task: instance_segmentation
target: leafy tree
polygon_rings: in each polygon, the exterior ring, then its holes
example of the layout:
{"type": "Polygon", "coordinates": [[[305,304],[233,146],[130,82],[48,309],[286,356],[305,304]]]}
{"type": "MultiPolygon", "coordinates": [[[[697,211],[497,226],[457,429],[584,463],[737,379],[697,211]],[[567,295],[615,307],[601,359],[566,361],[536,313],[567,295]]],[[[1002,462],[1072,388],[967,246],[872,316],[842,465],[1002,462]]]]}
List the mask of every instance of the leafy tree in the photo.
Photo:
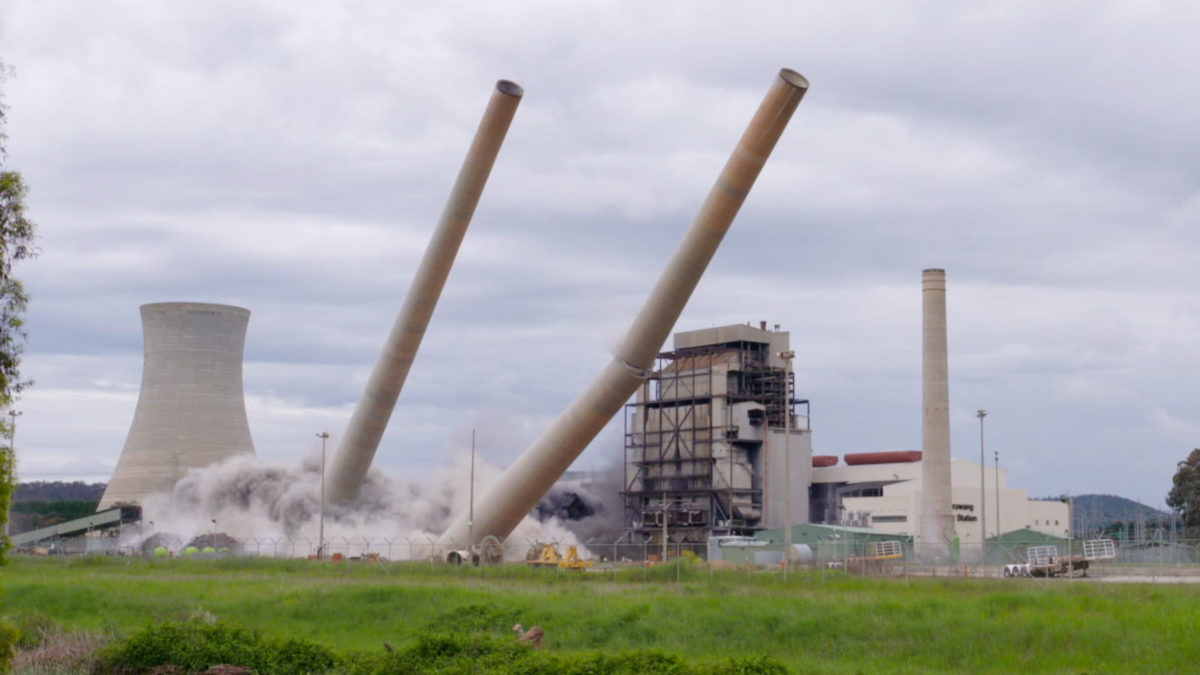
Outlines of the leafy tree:
{"type": "MultiPolygon", "coordinates": [[[[13,277],[12,272],[14,264],[37,253],[33,242],[35,226],[26,216],[25,207],[26,187],[19,172],[8,169],[6,146],[6,107],[3,102],[3,86],[11,70],[0,60],[0,411],[8,411],[21,390],[28,382],[22,379],[19,367],[26,335],[23,329],[23,314],[28,301],[28,296],[21,282],[13,277]]],[[[6,446],[0,453],[0,527],[7,523],[15,478],[15,456],[6,446]]],[[[0,534],[0,565],[4,561],[9,542],[8,537],[0,534]]],[[[11,431],[6,425],[7,415],[0,418],[0,428],[8,438],[11,431]]]]}
{"type": "Polygon", "coordinates": [[[1178,463],[1176,472],[1173,478],[1173,485],[1166,498],[1166,504],[1179,513],[1188,529],[1194,532],[1200,529],[1200,448],[1193,450],[1186,460],[1178,463]]]}
{"type": "MultiPolygon", "coordinates": [[[[22,284],[12,276],[13,264],[36,253],[33,243],[34,224],[26,218],[24,202],[27,191],[20,174],[7,168],[6,135],[6,108],[3,101],[3,86],[10,71],[0,60],[0,411],[7,412],[25,383],[20,377],[19,364],[25,338],[22,315],[29,299],[22,284]]],[[[8,447],[0,449],[0,565],[4,564],[10,542],[5,532],[15,481],[15,453],[8,447]]],[[[11,625],[0,620],[0,673],[9,673],[16,633],[11,625]]],[[[11,432],[0,420],[0,439],[11,432]]]]}

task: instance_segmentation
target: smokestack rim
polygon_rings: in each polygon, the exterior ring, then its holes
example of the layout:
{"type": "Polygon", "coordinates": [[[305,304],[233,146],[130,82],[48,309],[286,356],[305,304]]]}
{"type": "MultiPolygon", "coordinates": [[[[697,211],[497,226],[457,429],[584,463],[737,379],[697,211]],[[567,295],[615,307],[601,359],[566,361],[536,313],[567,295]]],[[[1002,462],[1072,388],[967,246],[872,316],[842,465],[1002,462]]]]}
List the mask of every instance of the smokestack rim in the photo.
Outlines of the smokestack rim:
{"type": "Polygon", "coordinates": [[[250,316],[252,311],[243,307],[225,304],[188,301],[166,301],[162,302],[147,303],[140,305],[139,309],[142,314],[148,313],[189,310],[213,311],[228,314],[250,316]]]}
{"type": "Polygon", "coordinates": [[[508,95],[519,98],[523,96],[525,90],[519,85],[511,80],[501,79],[496,82],[496,91],[508,95]]]}
{"type": "Polygon", "coordinates": [[[779,73],[779,77],[786,83],[799,89],[806,90],[810,87],[809,81],[802,75],[796,71],[788,68],[782,68],[779,73]]]}
{"type": "Polygon", "coordinates": [[[927,268],[922,271],[922,276],[929,275],[938,275],[945,276],[945,269],[941,268],[927,268]]]}

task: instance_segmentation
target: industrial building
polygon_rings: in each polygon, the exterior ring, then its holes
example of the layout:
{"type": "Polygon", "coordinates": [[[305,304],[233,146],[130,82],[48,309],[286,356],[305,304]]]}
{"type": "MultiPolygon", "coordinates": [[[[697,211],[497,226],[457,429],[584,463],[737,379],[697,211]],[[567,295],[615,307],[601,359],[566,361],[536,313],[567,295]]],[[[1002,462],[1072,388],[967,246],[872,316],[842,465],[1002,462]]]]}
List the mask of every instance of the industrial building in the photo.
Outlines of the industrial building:
{"type": "MultiPolygon", "coordinates": [[[[922,453],[913,451],[846,454],[841,464],[836,456],[820,455],[813,458],[812,483],[809,492],[812,522],[864,528],[900,535],[915,535],[921,520],[923,484],[924,479],[922,453]]],[[[983,466],[984,490],[980,490],[981,470],[979,463],[953,457],[950,462],[950,509],[954,516],[954,534],[962,544],[978,544],[983,534],[982,527],[986,523],[988,540],[1010,532],[1026,529],[1052,536],[1070,537],[1069,505],[1061,501],[1030,499],[1027,490],[1008,487],[1005,470],[983,466]]]]}
{"type": "MultiPolygon", "coordinates": [[[[660,542],[664,531],[671,542],[705,542],[711,535],[731,542],[785,527],[787,494],[786,452],[790,452],[792,523],[854,528],[911,542],[919,538],[930,470],[921,451],[907,451],[847,454],[843,464],[837,456],[813,454],[808,400],[798,399],[791,364],[779,356],[790,351],[790,333],[762,324],[742,324],[676,333],[672,350],[660,353],[656,366],[625,410],[625,486],[622,493],[627,530],[643,541],[660,542]]],[[[986,511],[987,538],[1028,530],[1053,537],[1070,537],[1068,505],[1059,501],[1030,499],[1026,490],[1007,486],[1006,471],[983,466],[984,491],[980,493],[981,465],[969,460],[945,457],[946,468],[935,473],[947,477],[945,511],[951,514],[951,530],[944,540],[977,545],[986,511]]],[[[939,445],[948,453],[948,429],[938,429],[939,445]]]]}
{"type": "Polygon", "coordinates": [[[183,302],[145,304],[140,308],[144,335],[144,361],[141,388],[131,427],[114,473],[98,506],[100,512],[113,506],[139,503],[152,493],[167,492],[192,468],[202,468],[241,453],[255,453],[245,410],[242,373],[244,345],[250,310],[221,304],[183,302]]]}
{"type": "Polygon", "coordinates": [[[764,527],[781,527],[786,522],[787,482],[792,484],[791,523],[808,522],[807,486],[811,469],[811,436],[807,400],[797,400],[791,364],[779,355],[789,351],[789,334],[761,323],[757,328],[746,324],[675,333],[673,350],[659,354],[656,367],[637,392],[634,402],[625,407],[625,488],[623,492],[628,527],[644,537],[660,538],[664,526],[671,541],[704,542],[711,533],[750,534],[764,527]]]}

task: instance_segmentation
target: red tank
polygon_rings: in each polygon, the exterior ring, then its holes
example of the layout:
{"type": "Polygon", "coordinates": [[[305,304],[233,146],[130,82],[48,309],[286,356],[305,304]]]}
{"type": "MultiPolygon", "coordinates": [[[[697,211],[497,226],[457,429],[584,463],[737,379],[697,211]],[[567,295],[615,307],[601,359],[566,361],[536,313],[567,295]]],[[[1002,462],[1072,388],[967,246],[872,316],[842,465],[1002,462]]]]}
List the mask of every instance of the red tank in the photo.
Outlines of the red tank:
{"type": "Polygon", "coordinates": [[[843,455],[847,465],[865,465],[895,463],[907,463],[920,461],[923,455],[920,451],[907,450],[901,451],[855,453],[843,455]]]}
{"type": "Polygon", "coordinates": [[[838,462],[838,457],[833,455],[812,455],[812,467],[826,467],[835,466],[838,462]]]}

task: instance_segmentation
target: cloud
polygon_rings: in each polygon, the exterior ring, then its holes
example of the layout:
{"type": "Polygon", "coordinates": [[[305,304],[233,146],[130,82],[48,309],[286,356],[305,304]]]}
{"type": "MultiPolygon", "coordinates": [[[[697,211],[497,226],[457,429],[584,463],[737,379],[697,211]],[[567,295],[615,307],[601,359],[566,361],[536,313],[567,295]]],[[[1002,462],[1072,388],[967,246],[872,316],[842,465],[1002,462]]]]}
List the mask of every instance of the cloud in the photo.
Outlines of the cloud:
{"type": "MultiPolygon", "coordinates": [[[[814,83],[677,326],[679,330],[764,319],[791,332],[801,395],[812,400],[816,447],[830,451],[916,447],[919,443],[919,271],[930,266],[949,270],[951,401],[955,410],[990,409],[995,442],[1030,493],[1162,491],[1186,448],[1157,414],[1194,395],[1200,305],[1192,298],[1200,252],[1193,160],[1200,152],[1192,82],[1200,48],[1189,32],[1198,10],[1127,2],[948,6],[934,2],[871,9],[809,3],[662,3],[634,7],[603,2],[423,3],[308,6],[274,2],[80,5],[19,0],[0,9],[3,56],[19,73],[6,83],[10,164],[24,173],[45,254],[18,269],[32,293],[26,370],[38,383],[22,400],[22,468],[43,473],[116,464],[140,381],[140,303],[187,299],[250,307],[245,378],[251,428],[264,461],[292,461],[298,443],[324,428],[340,434],[395,315],[496,78],[512,77],[527,89],[378,457],[381,467],[404,474],[430,471],[471,427],[499,441],[488,447],[500,463],[516,456],[604,365],[702,201],[776,69],[795,66],[814,83]],[[1144,458],[1129,467],[1131,446],[1144,458]]],[[[579,463],[598,467],[621,448],[618,419],[579,463]]],[[[952,422],[956,447],[968,456],[977,420],[965,413],[952,422]]]]}
{"type": "Polygon", "coordinates": [[[1151,414],[1153,424],[1158,427],[1161,431],[1170,434],[1195,436],[1200,428],[1196,423],[1177,418],[1163,409],[1154,409],[1151,414]]]}

